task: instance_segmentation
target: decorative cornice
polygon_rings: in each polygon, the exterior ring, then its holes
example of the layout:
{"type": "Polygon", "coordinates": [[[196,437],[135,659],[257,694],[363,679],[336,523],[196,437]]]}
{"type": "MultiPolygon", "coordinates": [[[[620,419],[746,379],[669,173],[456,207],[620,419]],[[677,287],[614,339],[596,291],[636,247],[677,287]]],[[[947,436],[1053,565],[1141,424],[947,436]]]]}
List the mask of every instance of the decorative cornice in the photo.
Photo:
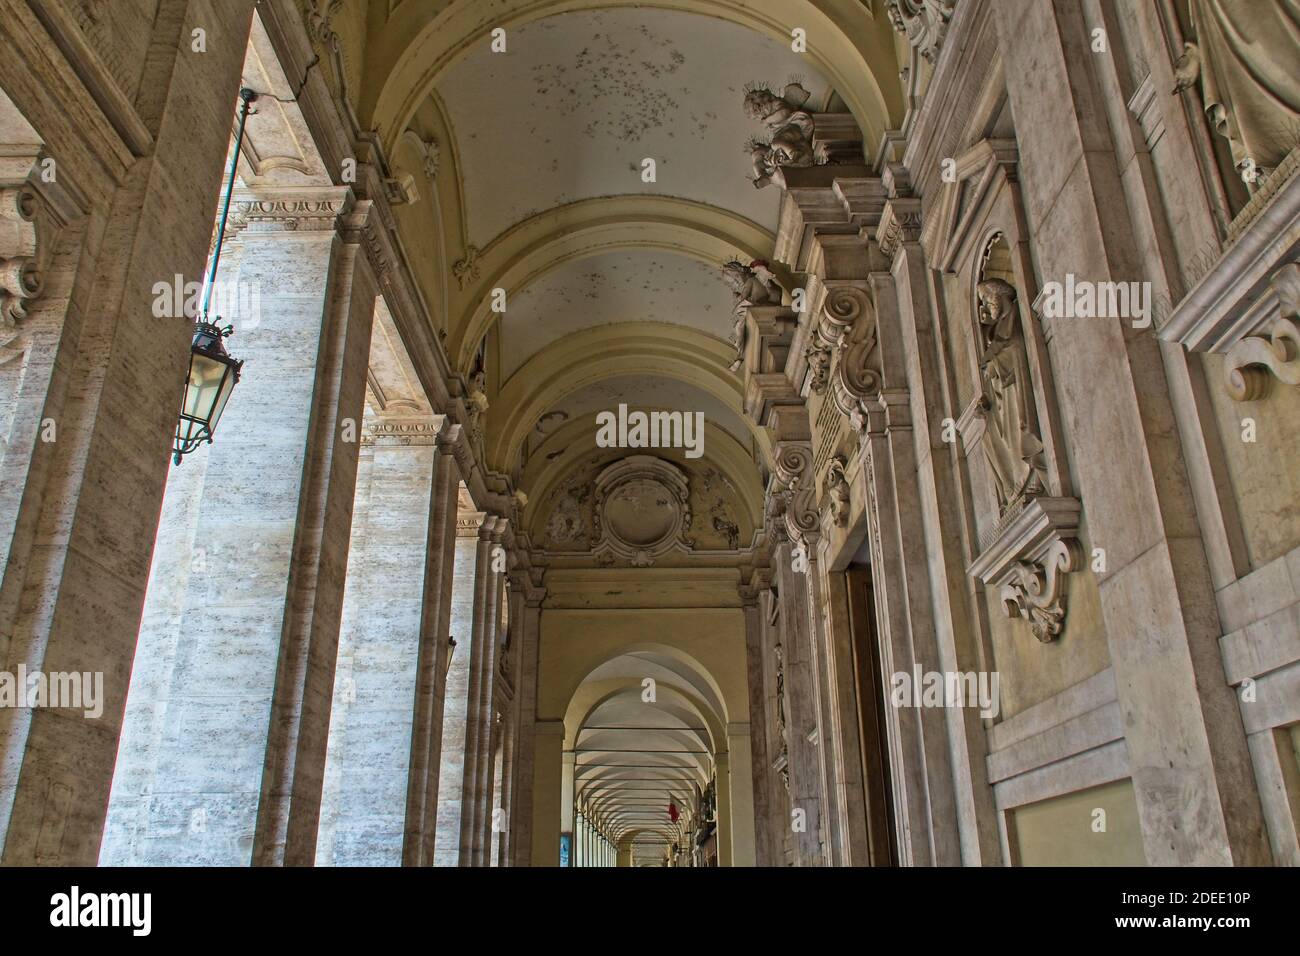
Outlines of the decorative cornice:
{"type": "Polygon", "coordinates": [[[349,187],[288,187],[272,191],[236,189],[228,230],[233,234],[241,233],[308,232],[330,231],[339,227],[341,218],[351,212],[357,200],[349,187]]]}
{"type": "Polygon", "coordinates": [[[1280,312],[1278,297],[1271,280],[1281,267],[1300,258],[1300,175],[1292,175],[1270,202],[1179,303],[1157,332],[1160,339],[1181,344],[1190,351],[1227,353],[1242,339],[1269,328],[1280,312]]]}
{"type": "Polygon", "coordinates": [[[436,444],[439,438],[440,424],[428,418],[416,420],[377,420],[368,425],[363,436],[363,445],[371,445],[430,446],[436,444]]]}

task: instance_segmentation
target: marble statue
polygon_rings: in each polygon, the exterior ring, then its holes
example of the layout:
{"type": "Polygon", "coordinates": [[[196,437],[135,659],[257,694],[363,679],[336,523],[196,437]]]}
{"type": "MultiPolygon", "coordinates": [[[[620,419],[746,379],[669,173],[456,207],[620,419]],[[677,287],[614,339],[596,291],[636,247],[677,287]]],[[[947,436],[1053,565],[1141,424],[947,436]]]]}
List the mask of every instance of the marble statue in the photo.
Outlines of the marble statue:
{"type": "Polygon", "coordinates": [[[1205,111],[1214,130],[1229,141],[1233,163],[1244,181],[1252,186],[1274,169],[1300,141],[1300,71],[1296,67],[1300,40],[1300,0],[1274,0],[1265,4],[1247,0],[1189,0],[1190,20],[1197,41],[1185,43],[1183,54],[1175,64],[1175,94],[1200,81],[1205,111]]]}
{"type": "Polygon", "coordinates": [[[779,168],[784,166],[805,167],[815,163],[813,143],[814,121],[812,115],[802,109],[811,94],[799,82],[790,82],[779,95],[765,85],[755,84],[748,87],[744,98],[745,115],[764,124],[766,136],[753,138],[747,144],[746,149],[750,153],[756,188],[762,188],[775,181],[779,168]]]}
{"type": "Polygon", "coordinates": [[[730,367],[731,371],[737,371],[742,365],[746,336],[746,321],[749,308],[755,305],[780,305],[783,292],[765,260],[754,260],[747,266],[738,260],[730,260],[721,267],[724,280],[732,290],[735,319],[731,341],[736,350],[736,358],[730,367]]]}
{"type": "Polygon", "coordinates": [[[1044,491],[1043,445],[1031,429],[1029,415],[1030,389],[1026,351],[1019,330],[1014,288],[1003,279],[992,278],[979,283],[977,290],[981,345],[980,370],[982,391],[981,402],[986,426],[980,441],[994,476],[1000,512],[1004,512],[1023,495],[1044,491]]]}

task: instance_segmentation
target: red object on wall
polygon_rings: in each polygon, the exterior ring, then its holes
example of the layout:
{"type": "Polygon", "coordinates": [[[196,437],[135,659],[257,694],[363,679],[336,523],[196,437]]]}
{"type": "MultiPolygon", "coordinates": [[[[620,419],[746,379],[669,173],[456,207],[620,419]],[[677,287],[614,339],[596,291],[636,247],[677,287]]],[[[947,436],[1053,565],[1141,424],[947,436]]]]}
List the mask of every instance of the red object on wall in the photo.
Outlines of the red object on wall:
{"type": "Polygon", "coordinates": [[[679,816],[679,811],[675,804],[675,802],[670,800],[668,807],[668,812],[670,819],[673,823],[677,823],[679,816]]]}

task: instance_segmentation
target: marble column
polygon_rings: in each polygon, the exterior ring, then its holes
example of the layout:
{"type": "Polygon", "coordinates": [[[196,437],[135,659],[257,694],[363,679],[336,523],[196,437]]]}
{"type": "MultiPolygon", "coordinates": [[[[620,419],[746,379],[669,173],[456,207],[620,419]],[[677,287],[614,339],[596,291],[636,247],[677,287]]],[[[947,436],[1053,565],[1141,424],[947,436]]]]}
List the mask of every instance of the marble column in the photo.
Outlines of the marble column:
{"type": "Polygon", "coordinates": [[[731,795],[731,766],[728,752],[721,752],[715,755],[715,793],[716,809],[715,816],[718,866],[732,866],[732,818],[731,795]]]}
{"type": "Polygon", "coordinates": [[[776,546],[773,559],[774,575],[781,603],[779,621],[784,663],[784,695],[791,815],[783,823],[791,832],[795,866],[821,866],[829,863],[824,842],[825,812],[822,771],[816,740],[818,721],[815,686],[817,663],[813,657],[806,573],[794,570],[791,541],[783,536],[776,546]]]}
{"type": "Polygon", "coordinates": [[[751,783],[755,835],[754,862],[759,867],[777,866],[783,863],[780,850],[782,818],[781,801],[776,791],[780,781],[770,766],[776,755],[769,745],[768,729],[770,724],[764,657],[763,613],[759,599],[762,580],[752,585],[742,585],[741,592],[746,634],[747,681],[750,713],[749,728],[751,783]]]}
{"type": "Polygon", "coordinates": [[[367,422],[364,458],[368,458],[364,491],[359,479],[330,724],[324,803],[330,804],[329,818],[322,812],[317,863],[331,865],[399,865],[402,861],[420,638],[426,600],[424,593],[437,422],[422,420],[392,420],[379,416],[367,422]]]}
{"type": "Polygon", "coordinates": [[[436,852],[438,802],[443,745],[448,662],[453,593],[456,575],[458,496],[461,475],[454,455],[462,439],[462,427],[445,418],[437,436],[424,573],[424,603],[417,662],[403,864],[411,866],[433,866],[436,852]]]}
{"type": "Polygon", "coordinates": [[[506,556],[501,544],[507,523],[505,518],[497,517],[492,527],[486,559],[482,567],[485,576],[481,622],[476,619],[475,648],[479,655],[471,664],[475,679],[471,701],[470,719],[472,732],[467,746],[472,747],[472,775],[467,769],[467,783],[473,787],[467,793],[467,802],[475,808],[470,823],[469,843],[471,865],[486,866],[490,849],[490,818],[493,801],[493,776],[498,732],[496,686],[501,640],[500,632],[506,556]]]}
{"type": "Polygon", "coordinates": [[[481,613],[482,577],[479,570],[486,560],[489,533],[484,530],[495,519],[480,512],[461,510],[457,518],[454,565],[455,570],[451,604],[450,637],[456,641],[445,682],[445,689],[435,839],[434,864],[440,866],[456,866],[462,863],[462,828],[464,792],[467,772],[467,727],[472,649],[475,636],[475,619],[481,613]]]}
{"type": "MultiPolygon", "coordinates": [[[[0,668],[103,674],[103,714],[89,719],[79,710],[0,708],[0,862],[6,865],[94,865],[99,852],[136,641],[192,332],[185,318],[154,316],[154,285],[178,275],[197,281],[204,269],[254,4],[235,0],[214,19],[207,4],[164,0],[132,66],[144,97],[128,96],[103,71],[86,69],[25,2],[5,0],[0,6],[0,87],[58,165],[56,181],[40,200],[63,224],[34,250],[44,291],[16,326],[19,340],[0,339],[6,350],[25,351],[30,358],[23,386],[15,394],[14,442],[1,471],[7,559],[0,582],[0,668]],[[195,58],[183,39],[200,24],[208,31],[209,53],[195,58]],[[33,425],[48,423],[55,427],[55,440],[33,442],[33,425]],[[100,103],[122,104],[115,126],[100,103]]],[[[7,268],[32,252],[0,247],[7,268]]]]}
{"type": "Polygon", "coordinates": [[[122,862],[309,865],[313,862],[350,534],[376,279],[359,245],[370,207],[344,188],[244,197],[239,211],[246,217],[236,281],[258,290],[259,308],[237,324],[244,375],[223,420],[219,440],[208,453],[193,541],[204,551],[207,573],[190,575],[182,606],[180,638],[169,674],[131,688],[166,714],[156,742],[124,732],[123,769],[144,761],[148,782],[143,793],[114,786],[113,803],[143,801],[149,808],[133,839],[112,841],[118,849],[105,862],[122,862]]]}
{"type": "Polygon", "coordinates": [[[517,624],[518,658],[519,664],[516,673],[516,749],[514,778],[516,783],[511,792],[512,806],[509,813],[511,824],[510,842],[513,866],[530,866],[532,861],[536,714],[539,637],[541,606],[545,591],[521,572],[516,572],[514,580],[521,599],[521,610],[511,616],[512,628],[517,624]]]}
{"type": "Polygon", "coordinates": [[[460,850],[459,866],[479,866],[483,857],[482,837],[487,798],[488,750],[491,737],[491,711],[492,663],[495,659],[495,623],[498,573],[493,570],[495,548],[499,547],[499,517],[488,514],[480,527],[476,564],[471,645],[469,649],[465,717],[464,765],[462,787],[460,850]]]}

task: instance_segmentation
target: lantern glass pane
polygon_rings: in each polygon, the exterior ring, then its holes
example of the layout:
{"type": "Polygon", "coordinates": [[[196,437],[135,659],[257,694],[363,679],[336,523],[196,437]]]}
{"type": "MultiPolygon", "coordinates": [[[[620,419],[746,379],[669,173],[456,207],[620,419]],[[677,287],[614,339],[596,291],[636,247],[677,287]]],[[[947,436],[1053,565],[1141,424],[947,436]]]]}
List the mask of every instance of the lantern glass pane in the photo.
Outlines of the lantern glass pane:
{"type": "Polygon", "coordinates": [[[234,369],[229,366],[224,366],[225,375],[220,384],[209,421],[209,435],[215,432],[218,423],[223,413],[226,404],[232,392],[237,379],[234,369]]]}
{"type": "Polygon", "coordinates": [[[186,388],[182,410],[183,415],[197,419],[205,423],[211,421],[213,411],[220,397],[221,387],[226,375],[228,368],[224,363],[196,352],[191,355],[190,370],[186,388]]]}

